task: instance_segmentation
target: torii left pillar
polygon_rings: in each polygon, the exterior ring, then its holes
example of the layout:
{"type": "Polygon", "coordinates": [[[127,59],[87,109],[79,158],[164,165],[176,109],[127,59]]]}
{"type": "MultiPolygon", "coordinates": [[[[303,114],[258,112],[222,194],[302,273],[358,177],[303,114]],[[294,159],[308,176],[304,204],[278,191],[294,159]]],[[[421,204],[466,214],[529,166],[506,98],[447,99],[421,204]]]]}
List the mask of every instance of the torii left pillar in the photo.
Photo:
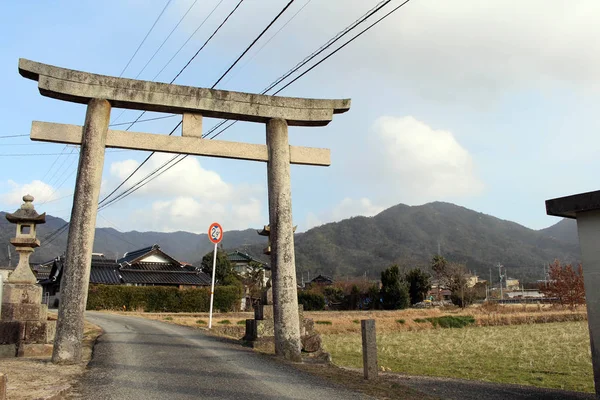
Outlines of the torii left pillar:
{"type": "Polygon", "coordinates": [[[81,362],[82,354],[81,350],[84,328],[84,314],[86,307],[97,211],[104,162],[105,146],[110,116],[111,106],[107,100],[91,99],[88,103],[82,139],[73,206],[71,214],[66,256],[58,315],[57,330],[52,359],[54,363],[69,364],[81,362]]]}

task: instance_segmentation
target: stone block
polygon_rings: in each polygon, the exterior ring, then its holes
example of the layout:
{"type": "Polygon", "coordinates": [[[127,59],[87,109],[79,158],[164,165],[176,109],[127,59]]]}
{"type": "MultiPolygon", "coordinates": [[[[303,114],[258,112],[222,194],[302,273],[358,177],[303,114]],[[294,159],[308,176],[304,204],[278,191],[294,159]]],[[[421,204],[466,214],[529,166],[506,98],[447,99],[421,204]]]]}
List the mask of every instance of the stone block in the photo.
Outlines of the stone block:
{"type": "Polygon", "coordinates": [[[53,349],[53,344],[27,344],[23,343],[19,345],[17,352],[17,357],[48,357],[52,355],[53,349]]]}
{"type": "Polygon", "coordinates": [[[275,353],[275,348],[274,337],[265,337],[261,338],[257,338],[257,340],[251,342],[251,345],[255,350],[270,354],[275,353]]]}
{"type": "Polygon", "coordinates": [[[271,320],[262,320],[256,321],[256,330],[257,336],[258,338],[265,337],[273,337],[274,335],[274,322],[271,318],[271,320]]]}
{"type": "Polygon", "coordinates": [[[313,333],[314,333],[314,320],[309,318],[304,318],[302,322],[301,327],[302,335],[309,335],[313,333]]]}
{"type": "Polygon", "coordinates": [[[321,350],[321,343],[322,345],[320,334],[315,333],[306,336],[302,336],[301,340],[302,344],[302,351],[309,353],[317,352],[317,351],[321,350]]]}
{"type": "Polygon", "coordinates": [[[25,328],[25,324],[21,323],[17,321],[6,321],[4,322],[0,322],[0,344],[14,344],[19,343],[22,339],[24,335],[25,328]]]}
{"type": "Polygon", "coordinates": [[[364,378],[368,380],[369,379],[376,378],[378,373],[377,364],[378,364],[377,355],[376,333],[375,320],[371,319],[369,320],[361,320],[362,345],[363,357],[363,364],[364,378]]]}
{"type": "Polygon", "coordinates": [[[0,321],[39,321],[47,319],[47,306],[39,304],[24,304],[6,303],[2,305],[2,312],[0,321]]]}
{"type": "Polygon", "coordinates": [[[25,334],[22,340],[22,343],[35,343],[42,344],[47,343],[47,323],[38,321],[27,321],[25,324],[25,334]]]}
{"type": "Polygon", "coordinates": [[[0,373],[0,400],[7,400],[7,376],[4,374],[0,373]]]}
{"type": "Polygon", "coordinates": [[[42,287],[38,285],[32,284],[6,283],[4,287],[2,299],[2,303],[29,304],[41,304],[42,296],[42,287]]]}
{"type": "Polygon", "coordinates": [[[57,321],[55,320],[49,320],[45,323],[47,324],[46,331],[46,343],[54,343],[54,341],[56,330],[57,321]]]}
{"type": "Polygon", "coordinates": [[[17,353],[17,348],[16,344],[4,344],[0,345],[0,358],[12,358],[16,357],[17,353]]]}
{"type": "Polygon", "coordinates": [[[267,288],[262,294],[261,303],[264,305],[272,305],[273,303],[273,292],[271,287],[267,288]]]}

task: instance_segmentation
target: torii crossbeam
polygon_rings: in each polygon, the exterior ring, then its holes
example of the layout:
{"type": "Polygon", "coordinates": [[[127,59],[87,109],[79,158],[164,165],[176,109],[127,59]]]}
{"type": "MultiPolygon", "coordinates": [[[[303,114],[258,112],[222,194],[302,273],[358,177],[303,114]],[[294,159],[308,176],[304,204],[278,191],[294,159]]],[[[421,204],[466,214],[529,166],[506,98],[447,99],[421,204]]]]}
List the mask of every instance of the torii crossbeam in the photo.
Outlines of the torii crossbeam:
{"type": "Polygon", "coordinates": [[[299,360],[301,347],[298,311],[290,180],[290,164],[330,166],[330,151],[325,149],[289,146],[288,126],[325,126],[332,120],[334,114],[349,111],[350,99],[328,100],[282,97],[193,87],[113,77],[77,71],[20,59],[19,72],[22,76],[37,81],[40,93],[45,96],[71,102],[87,104],[85,123],[81,126],[41,122],[32,122],[31,140],[81,145],[80,157],[69,232],[56,336],[52,360],[56,363],[77,363],[81,358],[81,342],[83,335],[83,315],[86,305],[93,243],[105,148],[109,147],[207,156],[267,162],[270,230],[276,353],[290,360],[299,360]],[[182,137],[113,130],[108,129],[111,107],[182,114],[182,137]],[[260,123],[266,123],[266,145],[210,140],[202,139],[202,116],[260,123]]]}

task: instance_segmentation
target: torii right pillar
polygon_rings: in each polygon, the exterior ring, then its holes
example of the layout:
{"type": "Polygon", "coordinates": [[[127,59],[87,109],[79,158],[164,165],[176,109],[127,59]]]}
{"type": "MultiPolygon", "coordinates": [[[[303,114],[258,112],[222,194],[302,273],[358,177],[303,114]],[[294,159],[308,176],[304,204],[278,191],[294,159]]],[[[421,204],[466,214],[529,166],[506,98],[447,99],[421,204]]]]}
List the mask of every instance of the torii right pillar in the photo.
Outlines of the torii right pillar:
{"type": "Polygon", "coordinates": [[[600,399],[600,279],[600,191],[595,191],[555,199],[547,200],[546,205],[547,214],[550,215],[576,219],[583,266],[586,301],[594,377],[596,398],[600,399]]]}
{"type": "Polygon", "coordinates": [[[290,165],[290,149],[288,137],[288,126],[286,121],[282,119],[272,119],[266,124],[268,156],[268,187],[271,257],[273,291],[275,348],[276,354],[293,361],[301,361],[301,348],[300,329],[298,315],[297,287],[295,265],[294,234],[292,215],[290,165]]]}

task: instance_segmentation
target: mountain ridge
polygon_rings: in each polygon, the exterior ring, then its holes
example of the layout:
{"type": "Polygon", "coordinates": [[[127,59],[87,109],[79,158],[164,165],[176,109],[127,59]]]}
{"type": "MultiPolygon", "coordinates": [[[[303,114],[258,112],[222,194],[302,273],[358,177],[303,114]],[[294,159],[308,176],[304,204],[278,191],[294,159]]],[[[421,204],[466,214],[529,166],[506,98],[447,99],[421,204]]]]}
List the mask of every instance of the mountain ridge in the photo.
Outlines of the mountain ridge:
{"type": "MultiPolygon", "coordinates": [[[[299,274],[308,273],[314,276],[319,273],[338,277],[366,275],[371,278],[377,278],[381,270],[394,263],[405,267],[418,266],[427,267],[429,259],[439,251],[451,261],[465,262],[470,270],[488,270],[500,262],[521,279],[541,279],[543,265],[556,258],[566,261],[574,262],[580,259],[577,237],[573,238],[573,221],[561,221],[547,228],[536,231],[512,221],[502,219],[447,202],[432,202],[417,207],[399,203],[371,217],[359,216],[325,224],[295,235],[297,270],[299,274]]],[[[158,243],[164,251],[183,261],[198,262],[213,246],[204,235],[183,231],[170,232],[136,231],[121,232],[112,228],[97,228],[94,251],[116,258],[126,252],[158,243]]],[[[47,215],[47,223],[38,227],[38,238],[42,239],[42,245],[31,257],[32,262],[43,262],[63,253],[66,247],[67,231],[50,243],[44,243],[43,238],[65,224],[62,219],[47,215]]],[[[266,245],[266,239],[251,229],[225,232],[223,248],[241,250],[263,261],[269,261],[261,252],[266,245]]],[[[5,220],[4,212],[0,212],[0,243],[5,245],[14,234],[14,226],[5,220]]],[[[0,249],[0,263],[7,265],[7,251],[0,249]]]]}

